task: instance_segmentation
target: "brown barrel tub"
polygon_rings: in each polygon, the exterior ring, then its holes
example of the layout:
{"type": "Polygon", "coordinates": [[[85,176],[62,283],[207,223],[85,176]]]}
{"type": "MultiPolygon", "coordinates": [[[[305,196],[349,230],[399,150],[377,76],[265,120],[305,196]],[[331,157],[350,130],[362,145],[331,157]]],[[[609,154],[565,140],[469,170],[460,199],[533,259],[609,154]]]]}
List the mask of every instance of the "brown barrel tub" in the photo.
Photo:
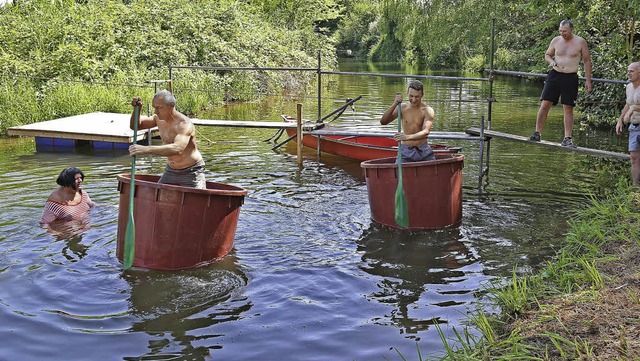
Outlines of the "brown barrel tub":
{"type": "MultiPolygon", "coordinates": [[[[200,189],[157,183],[160,177],[153,175],[135,175],[134,210],[135,234],[135,254],[132,266],[152,269],[171,270],[190,268],[205,265],[227,254],[232,248],[240,210],[248,191],[238,187],[207,181],[207,189],[200,189]]],[[[131,174],[121,174],[117,176],[120,195],[118,223],[117,250],[117,258],[122,262],[124,251],[124,241],[129,215],[129,196],[131,181],[131,174]]]]}
{"type": "MultiPolygon", "coordinates": [[[[441,229],[458,224],[462,218],[462,171],[464,163],[464,154],[443,154],[436,155],[437,159],[433,161],[411,162],[402,164],[403,176],[403,186],[407,199],[409,218],[409,230],[441,229]]],[[[399,229],[395,221],[395,194],[398,184],[398,170],[395,157],[370,160],[361,163],[366,180],[372,219],[380,224],[399,229]]]]}

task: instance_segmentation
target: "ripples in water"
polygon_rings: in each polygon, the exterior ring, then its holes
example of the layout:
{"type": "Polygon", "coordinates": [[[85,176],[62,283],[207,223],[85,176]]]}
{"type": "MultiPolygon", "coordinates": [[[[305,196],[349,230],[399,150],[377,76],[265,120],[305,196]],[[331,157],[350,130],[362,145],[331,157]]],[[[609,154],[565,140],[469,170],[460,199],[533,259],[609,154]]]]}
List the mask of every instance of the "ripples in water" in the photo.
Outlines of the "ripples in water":
{"type": "MultiPolygon", "coordinates": [[[[0,201],[4,206],[0,229],[0,336],[6,343],[0,350],[0,359],[131,360],[204,360],[214,358],[229,360],[287,360],[398,359],[394,346],[408,358],[415,356],[417,342],[424,354],[443,352],[434,324],[439,324],[447,335],[466,325],[466,313],[477,305],[484,284],[510,276],[514,270],[536,269],[547,261],[565,232],[566,209],[583,206],[594,176],[579,169],[582,156],[493,140],[489,179],[478,189],[478,143],[450,143],[462,147],[465,155],[463,217],[460,227],[438,231],[398,232],[375,225],[370,218],[366,187],[359,163],[325,155],[318,161],[314,150],[304,150],[304,168],[298,168],[292,145],[271,152],[272,144],[263,142],[272,131],[200,128],[208,179],[246,188],[249,192],[242,207],[233,251],[221,261],[200,269],[169,272],[134,270],[123,273],[115,255],[118,211],[117,174],[130,172],[130,157],[121,152],[98,153],[93,151],[36,152],[28,139],[0,141],[0,201]],[[91,211],[90,223],[57,236],[37,226],[45,202],[62,167],[76,165],[86,174],[84,189],[101,205],[91,211]]],[[[371,128],[404,80],[375,79],[343,81],[340,96],[366,92],[372,94],[355,107],[360,111],[339,121],[371,128]]],[[[465,108],[454,103],[436,102],[436,130],[461,131],[482,114],[481,102],[465,108]]],[[[492,129],[524,133],[533,124],[535,106],[524,106],[523,114],[506,109],[502,119],[495,117],[492,129]]],[[[475,85],[455,87],[428,82],[427,93],[430,99],[461,95],[465,99],[484,96],[485,88],[475,85]]],[[[160,174],[165,166],[160,158],[139,157],[136,165],[138,173],[160,174]]],[[[498,98],[513,98],[524,93],[508,88],[498,98]]],[[[549,133],[560,129],[550,118],[549,133]]],[[[276,109],[274,119],[287,110],[276,109]]]]}

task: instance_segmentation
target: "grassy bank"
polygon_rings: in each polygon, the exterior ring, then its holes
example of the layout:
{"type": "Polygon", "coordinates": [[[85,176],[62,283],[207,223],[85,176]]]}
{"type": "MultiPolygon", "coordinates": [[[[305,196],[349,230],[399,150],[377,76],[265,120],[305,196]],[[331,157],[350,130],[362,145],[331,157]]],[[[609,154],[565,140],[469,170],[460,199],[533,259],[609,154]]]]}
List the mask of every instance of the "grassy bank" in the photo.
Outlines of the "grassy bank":
{"type": "Polygon", "coordinates": [[[439,360],[640,360],[640,190],[629,185],[627,179],[621,179],[609,195],[601,199],[593,198],[590,207],[572,215],[569,222],[570,228],[563,248],[556,257],[537,273],[524,276],[514,275],[507,284],[493,285],[486,291],[502,310],[501,314],[487,314],[482,311],[469,317],[483,336],[474,337],[464,330],[456,331],[457,339],[444,341],[448,353],[439,360]]]}

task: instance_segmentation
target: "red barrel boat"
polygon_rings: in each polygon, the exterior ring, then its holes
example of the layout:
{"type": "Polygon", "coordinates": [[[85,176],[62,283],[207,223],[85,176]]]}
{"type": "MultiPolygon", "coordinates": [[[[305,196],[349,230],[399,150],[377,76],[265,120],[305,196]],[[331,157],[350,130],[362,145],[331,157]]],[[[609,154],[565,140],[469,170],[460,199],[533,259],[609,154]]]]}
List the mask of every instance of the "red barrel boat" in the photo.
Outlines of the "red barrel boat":
{"type": "MultiPolygon", "coordinates": [[[[432,161],[402,163],[403,177],[403,187],[406,195],[409,214],[409,230],[440,229],[456,225],[462,220],[462,171],[464,163],[464,154],[436,154],[436,160],[432,161]]],[[[361,162],[366,180],[372,219],[381,224],[398,229],[395,220],[395,194],[398,184],[398,166],[395,158],[383,158],[361,162]]]]}
{"type": "MultiPolygon", "coordinates": [[[[135,175],[134,209],[135,233],[135,254],[132,266],[152,269],[171,270],[190,268],[205,265],[227,254],[232,248],[241,206],[248,191],[238,187],[207,181],[207,189],[202,189],[157,183],[160,177],[153,175],[135,175]]],[[[129,194],[131,186],[131,174],[121,174],[117,176],[120,195],[117,244],[117,258],[122,262],[124,253],[124,243],[129,211],[129,194]]]]}

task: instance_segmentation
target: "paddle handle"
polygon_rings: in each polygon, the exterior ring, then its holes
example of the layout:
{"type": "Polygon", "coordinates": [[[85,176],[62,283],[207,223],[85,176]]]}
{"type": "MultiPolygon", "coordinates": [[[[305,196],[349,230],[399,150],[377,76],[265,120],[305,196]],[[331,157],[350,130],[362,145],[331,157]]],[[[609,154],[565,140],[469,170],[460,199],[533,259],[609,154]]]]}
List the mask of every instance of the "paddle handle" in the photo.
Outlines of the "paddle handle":
{"type": "MultiPolygon", "coordinates": [[[[398,132],[401,132],[402,130],[402,123],[401,106],[402,102],[401,99],[398,103],[397,107],[398,111],[398,132]]],[[[400,93],[397,93],[397,95],[400,95],[400,93]]]]}
{"type": "MultiPolygon", "coordinates": [[[[134,107],[134,122],[133,137],[132,144],[136,145],[137,141],[137,134],[139,122],[140,109],[140,105],[136,104],[134,107]]],[[[135,169],[136,155],[132,155],[131,176],[131,188],[134,189],[135,177],[135,169]]],[[[130,209],[133,209],[133,193],[135,192],[130,192],[130,198],[131,202],[130,205],[130,209]]]]}
{"type": "MultiPolygon", "coordinates": [[[[402,119],[401,102],[399,102],[397,106],[398,118],[398,133],[402,132],[402,119]]],[[[401,140],[398,140],[398,152],[397,157],[398,157],[397,161],[399,168],[399,170],[400,174],[402,170],[401,167],[401,140]]]]}
{"type": "MultiPolygon", "coordinates": [[[[130,188],[130,200],[129,205],[130,213],[133,213],[133,208],[135,184],[135,171],[136,155],[132,155],[131,171],[130,188]]],[[[139,122],[139,117],[140,105],[135,104],[134,109],[134,122],[133,137],[132,144],[136,145],[137,141],[137,134],[139,122]]]]}

